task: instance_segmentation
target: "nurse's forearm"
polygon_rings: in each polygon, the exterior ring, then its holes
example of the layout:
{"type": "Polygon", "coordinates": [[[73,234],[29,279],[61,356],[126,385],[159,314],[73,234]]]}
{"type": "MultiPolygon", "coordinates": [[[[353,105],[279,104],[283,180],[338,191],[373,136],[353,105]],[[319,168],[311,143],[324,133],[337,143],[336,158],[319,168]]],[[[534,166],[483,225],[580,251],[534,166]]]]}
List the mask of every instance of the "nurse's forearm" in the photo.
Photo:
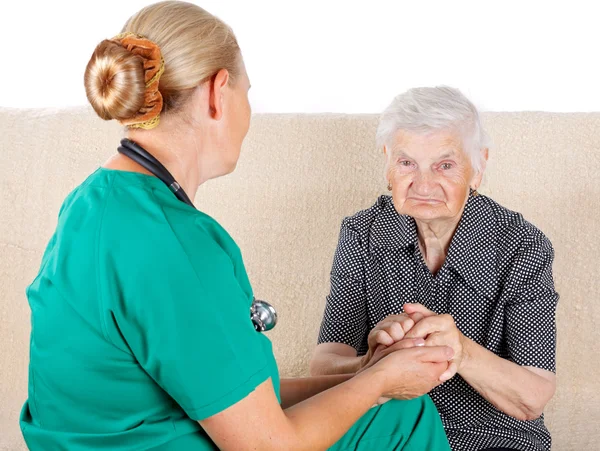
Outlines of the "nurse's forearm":
{"type": "Polygon", "coordinates": [[[467,339],[465,344],[463,361],[459,373],[463,379],[499,410],[519,420],[532,420],[538,418],[542,413],[544,407],[554,394],[555,388],[554,375],[550,372],[534,368],[523,367],[500,357],[471,340],[467,339]],[[546,378],[539,374],[546,374],[546,378]]]}
{"type": "Polygon", "coordinates": [[[286,409],[313,396],[348,380],[354,375],[351,374],[345,374],[341,375],[318,376],[299,378],[285,378],[280,381],[280,395],[282,408],[286,409]]]}
{"type": "Polygon", "coordinates": [[[288,446],[283,442],[275,449],[298,450],[326,450],[344,435],[361,416],[365,414],[368,410],[386,390],[387,383],[382,380],[383,374],[366,370],[347,381],[318,394],[283,411],[290,422],[295,440],[288,446]]]}

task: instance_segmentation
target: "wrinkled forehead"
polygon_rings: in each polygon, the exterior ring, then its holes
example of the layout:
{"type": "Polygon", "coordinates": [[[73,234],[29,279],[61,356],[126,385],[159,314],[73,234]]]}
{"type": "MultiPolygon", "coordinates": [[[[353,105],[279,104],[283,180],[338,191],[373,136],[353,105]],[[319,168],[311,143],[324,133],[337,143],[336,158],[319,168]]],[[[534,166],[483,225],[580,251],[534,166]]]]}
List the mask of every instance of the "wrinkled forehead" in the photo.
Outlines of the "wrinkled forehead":
{"type": "Polygon", "coordinates": [[[397,156],[401,155],[416,159],[421,158],[453,157],[458,158],[466,157],[463,135],[459,129],[448,129],[424,131],[419,131],[405,130],[401,129],[394,134],[389,151],[392,155],[397,156]]]}

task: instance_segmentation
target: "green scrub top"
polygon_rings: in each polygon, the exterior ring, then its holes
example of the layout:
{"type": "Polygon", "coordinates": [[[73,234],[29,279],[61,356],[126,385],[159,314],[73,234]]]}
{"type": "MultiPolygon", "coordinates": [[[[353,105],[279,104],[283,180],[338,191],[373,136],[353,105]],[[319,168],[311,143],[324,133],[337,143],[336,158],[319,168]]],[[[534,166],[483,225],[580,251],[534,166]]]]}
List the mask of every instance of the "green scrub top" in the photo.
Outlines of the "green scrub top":
{"type": "Polygon", "coordinates": [[[215,220],[178,200],[159,179],[147,175],[100,168],[68,196],[61,209],[56,230],[45,251],[38,276],[27,289],[32,321],[28,399],[22,410],[20,424],[27,445],[33,450],[140,450],[153,449],[202,450],[217,449],[197,421],[212,416],[241,400],[270,377],[279,398],[279,377],[269,338],[253,329],[249,311],[253,295],[238,246],[215,220]]]}

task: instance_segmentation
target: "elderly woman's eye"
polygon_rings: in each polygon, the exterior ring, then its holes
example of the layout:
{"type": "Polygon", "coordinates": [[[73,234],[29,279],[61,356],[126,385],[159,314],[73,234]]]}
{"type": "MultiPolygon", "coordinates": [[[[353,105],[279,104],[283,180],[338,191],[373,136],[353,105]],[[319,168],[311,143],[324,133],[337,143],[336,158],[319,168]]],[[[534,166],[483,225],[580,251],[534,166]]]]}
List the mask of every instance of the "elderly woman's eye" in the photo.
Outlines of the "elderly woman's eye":
{"type": "Polygon", "coordinates": [[[407,160],[403,160],[399,161],[399,163],[402,167],[403,166],[408,167],[412,165],[411,161],[407,160]]]}
{"type": "Polygon", "coordinates": [[[453,165],[450,163],[444,163],[441,165],[441,169],[446,170],[452,169],[453,165]]]}

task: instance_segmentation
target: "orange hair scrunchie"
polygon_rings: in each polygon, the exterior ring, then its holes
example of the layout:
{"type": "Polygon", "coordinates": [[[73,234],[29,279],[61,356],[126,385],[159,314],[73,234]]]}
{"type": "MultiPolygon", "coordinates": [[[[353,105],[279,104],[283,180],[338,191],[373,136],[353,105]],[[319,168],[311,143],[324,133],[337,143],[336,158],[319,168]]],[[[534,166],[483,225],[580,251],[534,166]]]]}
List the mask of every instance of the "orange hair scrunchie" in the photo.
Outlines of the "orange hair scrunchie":
{"type": "Polygon", "coordinates": [[[112,40],[117,42],[133,54],[142,57],[145,76],[146,89],[144,95],[144,103],[136,115],[129,119],[120,121],[121,124],[132,128],[152,129],[158,125],[163,105],[163,100],[162,95],[158,89],[160,77],[164,71],[164,61],[160,49],[157,44],[141,36],[128,32],[116,36],[112,40]]]}

